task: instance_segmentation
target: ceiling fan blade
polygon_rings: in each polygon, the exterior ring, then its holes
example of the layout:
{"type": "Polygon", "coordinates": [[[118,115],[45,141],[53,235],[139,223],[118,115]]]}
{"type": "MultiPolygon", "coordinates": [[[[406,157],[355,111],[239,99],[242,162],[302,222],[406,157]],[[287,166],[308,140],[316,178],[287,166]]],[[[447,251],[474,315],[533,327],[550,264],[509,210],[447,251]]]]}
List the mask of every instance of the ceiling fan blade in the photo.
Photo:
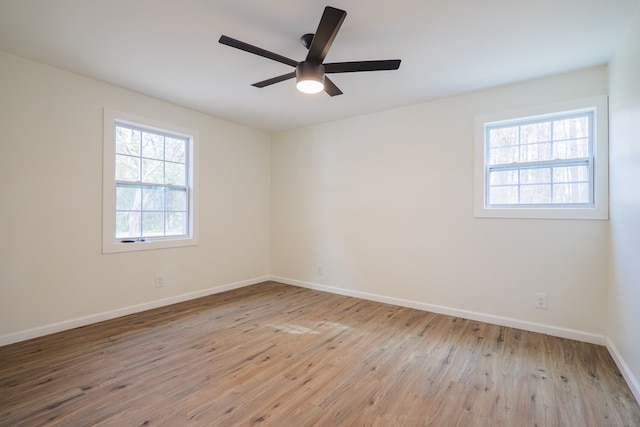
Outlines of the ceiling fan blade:
{"type": "Polygon", "coordinates": [[[306,60],[314,63],[321,64],[326,56],[346,16],[346,11],[327,6],[325,8],[317,29],[312,40],[306,60]]]}
{"type": "Polygon", "coordinates": [[[282,75],[269,79],[259,82],[252,84],[252,86],[256,87],[261,88],[277,83],[293,78],[296,76],[296,72],[293,72],[282,75]]]}
{"type": "Polygon", "coordinates": [[[331,97],[343,94],[343,93],[329,78],[325,76],[324,82],[325,92],[331,96],[331,97]]]}
{"type": "Polygon", "coordinates": [[[330,63],[324,64],[325,69],[325,73],[337,73],[356,72],[373,71],[392,70],[396,70],[400,67],[401,60],[375,60],[371,61],[360,61],[346,62],[330,63]]]}
{"type": "Polygon", "coordinates": [[[298,62],[286,57],[249,44],[232,38],[224,35],[222,35],[219,40],[219,43],[238,49],[260,56],[294,67],[297,67],[298,62]]]}

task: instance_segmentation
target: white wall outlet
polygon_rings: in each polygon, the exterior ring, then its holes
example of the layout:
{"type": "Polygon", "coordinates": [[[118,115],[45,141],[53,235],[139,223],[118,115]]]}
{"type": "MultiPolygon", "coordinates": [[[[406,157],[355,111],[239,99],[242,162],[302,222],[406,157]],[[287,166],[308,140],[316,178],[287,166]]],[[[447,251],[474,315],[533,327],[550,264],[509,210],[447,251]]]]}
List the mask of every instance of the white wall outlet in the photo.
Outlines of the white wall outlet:
{"type": "Polygon", "coordinates": [[[323,273],[323,268],[322,264],[318,264],[317,267],[316,272],[318,275],[322,275],[323,273]]]}
{"type": "Polygon", "coordinates": [[[548,309],[548,305],[547,294],[545,293],[535,293],[535,307],[538,309],[548,309]]]}
{"type": "Polygon", "coordinates": [[[165,283],[165,280],[164,275],[160,274],[157,274],[155,277],[155,287],[158,288],[164,287],[165,283]]]}

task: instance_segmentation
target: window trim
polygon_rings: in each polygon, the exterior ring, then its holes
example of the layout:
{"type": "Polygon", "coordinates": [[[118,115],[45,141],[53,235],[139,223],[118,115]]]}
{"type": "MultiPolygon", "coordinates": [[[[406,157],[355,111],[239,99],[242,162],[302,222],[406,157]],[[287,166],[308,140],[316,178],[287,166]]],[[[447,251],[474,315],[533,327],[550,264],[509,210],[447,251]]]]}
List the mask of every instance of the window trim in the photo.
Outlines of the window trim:
{"type": "Polygon", "coordinates": [[[197,230],[198,222],[197,208],[198,192],[197,180],[198,176],[197,145],[198,135],[196,131],[180,126],[110,109],[104,107],[103,124],[103,226],[102,250],[103,254],[190,246],[194,246],[198,244],[197,230]],[[187,151],[189,165],[188,170],[188,200],[189,206],[188,231],[186,236],[168,236],[148,238],[131,243],[125,243],[115,237],[115,210],[116,191],[115,168],[115,127],[117,123],[129,126],[135,126],[166,133],[171,133],[188,138],[189,147],[187,151]]]}
{"type": "MultiPolygon", "coordinates": [[[[534,107],[520,110],[502,112],[476,116],[475,122],[474,179],[474,215],[478,218],[519,218],[542,219],[590,219],[607,220],[609,213],[608,190],[608,100],[606,95],[561,103],[534,107]],[[540,119],[560,114],[580,113],[585,111],[593,111],[593,160],[590,164],[594,188],[593,203],[588,205],[542,205],[538,206],[520,205],[513,205],[487,206],[486,201],[488,173],[488,168],[485,148],[486,126],[500,122],[516,122],[540,119]]],[[[569,162],[576,159],[568,159],[561,162],[569,162]]]]}

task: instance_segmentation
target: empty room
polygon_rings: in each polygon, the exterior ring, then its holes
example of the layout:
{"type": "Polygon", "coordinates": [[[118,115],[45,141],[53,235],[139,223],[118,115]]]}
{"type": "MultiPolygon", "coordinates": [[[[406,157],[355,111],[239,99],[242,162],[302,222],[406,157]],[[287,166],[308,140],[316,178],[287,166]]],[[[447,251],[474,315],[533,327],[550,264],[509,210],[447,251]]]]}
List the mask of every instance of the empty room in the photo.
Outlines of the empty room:
{"type": "Polygon", "coordinates": [[[293,1],[251,2],[244,0],[4,0],[0,2],[0,217],[3,227],[0,249],[0,426],[244,426],[640,426],[640,0],[447,1],[293,1]]]}

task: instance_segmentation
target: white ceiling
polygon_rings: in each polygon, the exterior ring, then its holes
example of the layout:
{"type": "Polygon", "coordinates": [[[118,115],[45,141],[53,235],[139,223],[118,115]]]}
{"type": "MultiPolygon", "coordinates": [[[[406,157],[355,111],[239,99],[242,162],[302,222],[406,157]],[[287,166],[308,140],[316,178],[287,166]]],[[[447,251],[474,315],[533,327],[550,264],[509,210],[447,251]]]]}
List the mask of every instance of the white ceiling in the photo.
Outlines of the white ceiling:
{"type": "Polygon", "coordinates": [[[0,49],[15,54],[153,96],[250,127],[267,131],[290,129],[407,105],[469,91],[606,63],[635,10],[640,7],[640,0],[401,0],[387,1],[359,0],[278,0],[264,1],[242,0],[0,0],[0,49]],[[383,59],[402,59],[400,70],[330,75],[345,95],[330,97],[326,94],[304,95],[296,91],[294,79],[260,89],[249,84],[292,71],[291,67],[217,43],[223,34],[300,61],[307,52],[298,40],[302,34],[315,31],[324,8],[327,4],[347,11],[347,16],[325,61],[329,62],[383,59]]]}

